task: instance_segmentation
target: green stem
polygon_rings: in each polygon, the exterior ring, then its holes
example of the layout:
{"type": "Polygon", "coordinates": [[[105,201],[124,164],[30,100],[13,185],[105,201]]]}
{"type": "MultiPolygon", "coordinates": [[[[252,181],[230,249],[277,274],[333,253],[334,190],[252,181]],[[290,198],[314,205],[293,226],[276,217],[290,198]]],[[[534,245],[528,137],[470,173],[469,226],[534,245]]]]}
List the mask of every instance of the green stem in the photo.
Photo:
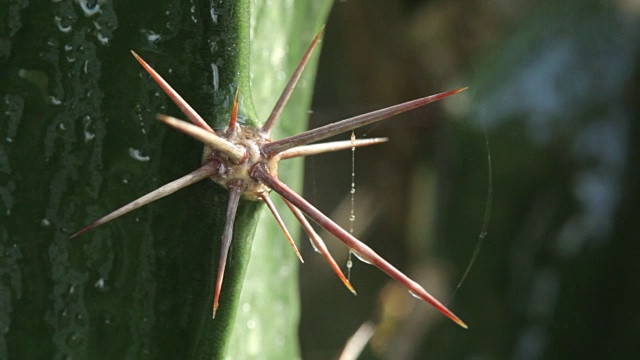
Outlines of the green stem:
{"type": "MultiPolygon", "coordinates": [[[[279,359],[297,357],[298,297],[295,256],[272,218],[260,219],[259,203],[241,202],[217,319],[211,319],[213,288],[228,194],[212,182],[202,182],[71,240],[67,239],[71,232],[133,199],[195,169],[200,164],[201,145],[154,120],[157,113],[181,116],[176,108],[143,71],[128,51],[134,50],[155,68],[202,116],[218,128],[226,125],[235,88],[241,88],[241,119],[252,124],[265,119],[303,51],[325,19],[331,1],[299,2],[292,8],[283,1],[203,1],[97,2],[98,11],[83,2],[61,1],[47,6],[13,5],[10,31],[2,34],[0,57],[3,62],[1,89],[3,103],[2,138],[11,138],[0,146],[1,191],[3,208],[0,212],[0,289],[3,305],[0,316],[5,332],[0,339],[0,358],[105,359],[134,358],[279,359]]],[[[274,134],[277,139],[303,130],[311,93],[315,66],[312,61],[303,78],[306,83],[293,96],[274,134]]],[[[295,189],[301,186],[301,163],[290,159],[280,177],[295,189]]],[[[285,210],[281,210],[287,223],[296,222],[285,210]]]]}

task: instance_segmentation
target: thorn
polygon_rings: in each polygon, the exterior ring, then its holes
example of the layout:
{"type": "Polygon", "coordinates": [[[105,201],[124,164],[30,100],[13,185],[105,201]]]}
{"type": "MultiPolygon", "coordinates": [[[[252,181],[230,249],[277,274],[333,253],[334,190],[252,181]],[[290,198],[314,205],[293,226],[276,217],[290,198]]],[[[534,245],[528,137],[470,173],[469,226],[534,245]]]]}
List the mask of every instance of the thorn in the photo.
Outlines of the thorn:
{"type": "Polygon", "coordinates": [[[70,236],[69,239],[74,238],[96,227],[111,221],[138,208],[167,196],[183,188],[200,181],[210,176],[217,171],[218,163],[208,162],[194,171],[155,190],[127,204],[105,216],[98,219],[70,236]]]}
{"type": "Polygon", "coordinates": [[[281,229],[287,238],[294,251],[299,259],[301,263],[305,263],[297,247],[286,226],[278,212],[277,209],[267,193],[263,193],[259,195],[267,205],[270,211],[271,211],[279,225],[281,229]]]}
{"type": "Polygon", "coordinates": [[[351,140],[330,142],[310,145],[304,145],[285,150],[277,155],[282,159],[287,159],[297,157],[315,155],[330,152],[348,149],[355,147],[363,147],[383,143],[389,140],[387,138],[372,138],[368,139],[360,139],[352,141],[351,140]]]}
{"type": "Polygon", "coordinates": [[[130,51],[136,59],[162,89],[171,99],[192,123],[197,126],[212,133],[216,133],[193,108],[169,85],[158,73],[139,56],[132,50],[130,51]]]}
{"type": "Polygon", "coordinates": [[[369,247],[354,237],[342,228],[279,180],[269,173],[264,164],[259,164],[254,166],[251,172],[251,176],[255,179],[262,182],[275,191],[297,208],[299,209],[352,250],[358,253],[392,278],[402,284],[410,291],[421,299],[434,307],[443,314],[462,327],[466,329],[467,325],[445,306],[436,299],[417,283],[411,279],[388,262],[369,247]]]}
{"type": "Polygon", "coordinates": [[[310,57],[314,49],[324,30],[325,25],[323,25],[312,41],[299,63],[282,93],[268,118],[262,128],[262,131],[269,134],[271,130],[289,99],[310,57]]]}
{"type": "Polygon", "coordinates": [[[386,119],[393,116],[431,103],[445,98],[463,91],[468,88],[461,88],[455,90],[441,93],[422,98],[417,99],[378,110],[333,123],[273,142],[268,143],[262,146],[262,150],[269,158],[286,150],[303,145],[316,142],[341,133],[345,132],[386,119]]]}
{"type": "Polygon", "coordinates": [[[231,133],[235,133],[236,129],[237,119],[238,106],[239,92],[239,88],[236,90],[234,102],[231,115],[230,122],[228,129],[231,133]]]}
{"type": "Polygon", "coordinates": [[[337,275],[350,292],[354,295],[358,295],[355,290],[347,278],[345,277],[340,268],[329,252],[323,240],[315,231],[302,212],[297,208],[285,199],[283,197],[283,200],[287,205],[299,222],[309,237],[315,249],[317,249],[326,260],[337,275]]]}
{"type": "Polygon", "coordinates": [[[221,243],[221,249],[214,297],[213,306],[213,319],[219,306],[219,298],[222,286],[227,259],[229,250],[233,236],[233,230],[235,219],[240,197],[244,188],[244,184],[239,181],[236,185],[229,185],[230,194],[227,211],[224,230],[221,243]]]}
{"type": "Polygon", "coordinates": [[[173,117],[161,114],[157,114],[157,119],[170,126],[188,135],[201,142],[205,145],[211,148],[224,153],[235,163],[241,163],[246,158],[247,154],[246,150],[237,146],[214,133],[209,132],[187,122],[179,120],[173,117]]]}

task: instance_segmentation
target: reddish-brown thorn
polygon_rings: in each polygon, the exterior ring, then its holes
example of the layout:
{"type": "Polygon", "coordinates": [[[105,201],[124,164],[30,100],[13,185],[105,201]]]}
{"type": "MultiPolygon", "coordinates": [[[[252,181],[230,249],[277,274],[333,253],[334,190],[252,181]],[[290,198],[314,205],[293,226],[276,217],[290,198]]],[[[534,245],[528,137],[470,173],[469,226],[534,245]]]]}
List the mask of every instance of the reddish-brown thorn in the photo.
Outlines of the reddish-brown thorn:
{"type": "Polygon", "coordinates": [[[292,92],[301,76],[302,72],[307,64],[311,54],[322,34],[324,30],[324,25],[323,25],[312,41],[299,63],[273,109],[262,128],[262,131],[268,135],[274,125],[291,95],[292,92]]]}
{"type": "Polygon", "coordinates": [[[283,200],[297,219],[308,236],[314,248],[323,255],[331,267],[351,293],[357,295],[355,290],[347,278],[345,277],[340,268],[329,252],[325,244],[320,236],[315,231],[302,212],[285,199],[283,197],[283,200]]]}
{"type": "Polygon", "coordinates": [[[237,184],[229,185],[229,190],[230,194],[227,211],[224,230],[222,238],[222,242],[218,268],[217,278],[214,297],[213,308],[213,313],[212,317],[215,318],[216,313],[219,306],[219,298],[222,286],[228,253],[233,236],[233,230],[235,219],[240,197],[243,191],[244,186],[240,181],[237,184]]]}
{"type": "Polygon", "coordinates": [[[98,219],[70,236],[69,238],[73,238],[91,229],[115,219],[129,212],[173,193],[180,189],[202,180],[210,176],[217,171],[219,164],[214,162],[208,162],[194,171],[155,190],[141,197],[118,209],[105,216],[98,219]]]}
{"type": "Polygon", "coordinates": [[[462,327],[467,329],[467,325],[446,307],[431,295],[423,288],[376,253],[369,247],[354,237],[321,212],[299,195],[289,188],[283,183],[270,174],[265,164],[258,164],[252,168],[251,175],[253,178],[261,182],[275,191],[292,204],[303,212],[322,227],[328,231],[368,262],[377,267],[391,277],[405,286],[411,293],[435,307],[439,311],[462,327]]]}
{"type": "Polygon", "coordinates": [[[268,193],[263,193],[259,195],[267,205],[267,206],[272,213],[280,227],[283,232],[287,238],[291,246],[299,259],[301,263],[305,263],[297,247],[286,226],[278,212],[274,204],[269,197],[268,193]]]}
{"type": "Polygon", "coordinates": [[[239,89],[237,89],[236,92],[233,105],[228,131],[231,133],[235,133],[236,129],[237,119],[238,107],[239,93],[239,89]]]}
{"type": "Polygon", "coordinates": [[[297,157],[315,155],[330,152],[353,148],[354,147],[363,147],[382,143],[388,141],[388,138],[372,138],[368,139],[360,139],[352,141],[351,140],[330,142],[317,144],[300,146],[286,150],[277,155],[282,159],[287,159],[297,157]]]}
{"type": "Polygon", "coordinates": [[[266,156],[271,157],[288,149],[322,140],[335,135],[386,119],[393,116],[425,105],[458,93],[468,88],[467,87],[441,93],[399,104],[386,108],[360,115],[314,129],[305,132],[263,145],[262,150],[266,156]]]}
{"type": "Polygon", "coordinates": [[[194,109],[170,86],[158,73],[139,56],[134,51],[130,51],[136,59],[149,74],[185,115],[193,124],[201,128],[210,132],[215,133],[214,131],[194,109]]]}
{"type": "Polygon", "coordinates": [[[226,154],[233,162],[238,163],[242,162],[248,156],[246,150],[237,146],[214,133],[209,132],[187,122],[162,114],[158,114],[157,119],[170,126],[188,135],[201,142],[205,145],[213,149],[217,150],[226,154]]]}

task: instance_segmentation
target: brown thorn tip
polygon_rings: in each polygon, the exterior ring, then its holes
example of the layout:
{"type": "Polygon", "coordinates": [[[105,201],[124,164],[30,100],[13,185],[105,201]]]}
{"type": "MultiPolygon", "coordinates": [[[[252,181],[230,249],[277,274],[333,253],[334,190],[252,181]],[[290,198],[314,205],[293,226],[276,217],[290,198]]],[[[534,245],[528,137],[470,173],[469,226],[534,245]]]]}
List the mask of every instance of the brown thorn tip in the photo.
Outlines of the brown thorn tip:
{"type": "Polygon", "coordinates": [[[159,74],[139,56],[131,49],[132,56],[133,55],[143,68],[169,97],[187,117],[193,124],[207,131],[214,133],[215,132],[204,120],[159,74]]]}
{"type": "Polygon", "coordinates": [[[68,237],[68,239],[72,239],[90,230],[96,226],[95,222],[92,223],[79,230],[68,237]]]}
{"type": "Polygon", "coordinates": [[[294,241],[276,208],[274,203],[271,200],[268,194],[262,193],[260,196],[266,204],[269,209],[272,213],[277,222],[290,244],[301,263],[305,263],[294,241]]]}
{"type": "Polygon", "coordinates": [[[239,96],[239,87],[236,91],[230,121],[229,128],[231,131],[235,131],[236,126],[237,122],[238,104],[239,96]]]}
{"type": "Polygon", "coordinates": [[[315,36],[311,43],[303,55],[295,70],[294,71],[277,101],[271,113],[262,127],[262,131],[269,134],[272,128],[279,117],[284,107],[288,101],[292,92],[301,76],[304,69],[309,60],[313,50],[319,41],[324,29],[324,24],[315,36]]]}

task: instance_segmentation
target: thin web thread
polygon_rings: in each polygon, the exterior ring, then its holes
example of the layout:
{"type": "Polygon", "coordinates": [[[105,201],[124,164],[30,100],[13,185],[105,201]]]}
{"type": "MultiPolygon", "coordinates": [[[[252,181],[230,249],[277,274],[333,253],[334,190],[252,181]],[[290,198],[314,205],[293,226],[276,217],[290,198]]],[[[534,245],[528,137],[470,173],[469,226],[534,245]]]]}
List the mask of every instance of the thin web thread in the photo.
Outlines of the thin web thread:
{"type": "MultiPolygon", "coordinates": [[[[352,144],[351,151],[351,177],[350,200],[350,207],[349,228],[349,232],[352,236],[354,231],[355,215],[355,191],[356,193],[355,184],[355,146],[354,146],[356,138],[354,131],[352,131],[350,140],[352,144]]],[[[351,270],[353,265],[352,257],[353,253],[350,249],[347,262],[347,279],[350,281],[351,270]]]]}
{"type": "Polygon", "coordinates": [[[448,303],[450,303],[453,299],[468,275],[478,256],[481,248],[486,238],[492,210],[493,196],[492,173],[492,161],[486,124],[483,123],[483,130],[485,141],[485,146],[487,153],[488,182],[486,206],[485,209],[482,226],[473,252],[467,267],[462,277],[452,293],[448,303]]]}

